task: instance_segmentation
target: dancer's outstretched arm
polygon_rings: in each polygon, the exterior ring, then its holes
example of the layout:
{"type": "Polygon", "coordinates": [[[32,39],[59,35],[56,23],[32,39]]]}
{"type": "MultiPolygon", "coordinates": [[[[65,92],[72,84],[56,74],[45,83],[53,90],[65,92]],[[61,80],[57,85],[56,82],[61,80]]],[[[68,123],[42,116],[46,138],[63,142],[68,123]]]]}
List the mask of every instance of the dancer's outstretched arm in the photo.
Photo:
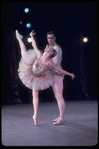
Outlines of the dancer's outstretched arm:
{"type": "Polygon", "coordinates": [[[30,34],[32,41],[32,45],[35,50],[37,54],[37,55],[39,59],[42,55],[41,51],[38,49],[36,42],[34,38],[34,36],[36,33],[35,34],[34,29],[30,34]]]}
{"type": "Polygon", "coordinates": [[[71,76],[73,81],[74,77],[75,79],[75,77],[73,73],[70,73],[66,71],[61,68],[60,68],[54,64],[50,62],[50,66],[52,67],[61,73],[65,75],[71,76]]]}

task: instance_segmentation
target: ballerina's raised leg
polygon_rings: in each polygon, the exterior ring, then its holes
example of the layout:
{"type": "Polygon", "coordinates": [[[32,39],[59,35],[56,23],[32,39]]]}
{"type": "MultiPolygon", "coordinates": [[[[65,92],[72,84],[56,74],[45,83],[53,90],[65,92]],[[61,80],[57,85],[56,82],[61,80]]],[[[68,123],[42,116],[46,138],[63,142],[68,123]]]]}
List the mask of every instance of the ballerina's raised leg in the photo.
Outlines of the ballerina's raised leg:
{"type": "MultiPolygon", "coordinates": [[[[34,110],[34,114],[32,118],[33,118],[35,126],[36,125],[38,125],[37,115],[38,109],[38,101],[39,103],[38,95],[38,91],[33,90],[32,92],[33,96],[33,104],[34,110]]],[[[26,47],[22,40],[23,38],[23,36],[19,34],[18,30],[16,30],[15,34],[16,32],[16,37],[19,42],[20,47],[21,49],[21,53],[22,57],[24,57],[26,52],[26,47]]]]}
{"type": "Polygon", "coordinates": [[[23,38],[23,36],[19,34],[18,30],[16,30],[16,37],[19,42],[19,43],[21,50],[21,54],[23,58],[26,52],[26,47],[22,40],[23,38]]]}

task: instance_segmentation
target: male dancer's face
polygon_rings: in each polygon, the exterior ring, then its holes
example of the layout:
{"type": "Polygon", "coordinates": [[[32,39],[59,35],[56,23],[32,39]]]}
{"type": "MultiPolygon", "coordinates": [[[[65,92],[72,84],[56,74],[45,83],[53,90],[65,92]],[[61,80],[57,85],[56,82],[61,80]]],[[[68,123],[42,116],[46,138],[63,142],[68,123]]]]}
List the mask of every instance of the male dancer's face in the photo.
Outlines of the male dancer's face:
{"type": "Polygon", "coordinates": [[[54,34],[48,34],[47,36],[47,40],[50,46],[53,46],[56,41],[56,36],[55,38],[54,34]]]}

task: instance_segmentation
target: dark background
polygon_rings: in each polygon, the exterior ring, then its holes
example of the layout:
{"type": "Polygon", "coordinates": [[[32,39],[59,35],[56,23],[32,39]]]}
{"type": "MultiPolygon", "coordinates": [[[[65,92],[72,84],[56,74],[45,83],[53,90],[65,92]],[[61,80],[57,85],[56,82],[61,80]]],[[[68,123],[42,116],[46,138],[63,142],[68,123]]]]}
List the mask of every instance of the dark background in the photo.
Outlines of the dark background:
{"type": "MultiPolygon", "coordinates": [[[[84,100],[91,99],[98,99],[98,36],[98,7],[96,2],[36,2],[2,2],[1,7],[1,75],[1,85],[2,103],[11,103],[15,102],[15,103],[19,102],[19,98],[23,102],[31,102],[32,100],[31,90],[25,87],[21,82],[18,77],[17,71],[19,62],[21,57],[20,48],[15,36],[15,32],[16,28],[24,37],[24,41],[27,48],[28,49],[32,48],[31,43],[26,42],[30,32],[33,28],[36,32],[35,38],[37,42],[38,47],[43,51],[47,43],[46,37],[46,33],[51,30],[55,31],[57,39],[56,41],[61,47],[63,51],[63,56],[62,65],[63,69],[68,70],[66,71],[73,72],[76,76],[76,78],[73,82],[69,76],[65,76],[64,81],[64,89],[63,93],[65,100],[80,99],[84,100]],[[82,40],[84,36],[88,37],[88,42],[84,44],[82,40]],[[28,7],[30,10],[28,14],[24,13],[24,8],[28,7]],[[32,24],[31,28],[26,28],[26,25],[29,21],[32,24]],[[18,23],[22,20],[22,24],[18,23]]],[[[50,88],[40,92],[40,101],[44,101],[55,100],[51,87],[50,88]]]]}

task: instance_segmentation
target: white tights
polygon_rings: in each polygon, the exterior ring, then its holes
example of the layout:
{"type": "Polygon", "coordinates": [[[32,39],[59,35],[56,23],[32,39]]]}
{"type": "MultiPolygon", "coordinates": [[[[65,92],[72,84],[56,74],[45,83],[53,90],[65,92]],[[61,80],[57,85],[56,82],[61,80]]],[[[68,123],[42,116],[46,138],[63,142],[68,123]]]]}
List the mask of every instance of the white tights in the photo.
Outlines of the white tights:
{"type": "MultiPolygon", "coordinates": [[[[60,115],[58,119],[63,120],[64,120],[64,116],[65,106],[65,102],[62,94],[63,90],[63,77],[62,77],[55,75],[54,78],[54,83],[52,87],[56,98],[57,100],[58,105],[59,109],[60,115]]],[[[36,122],[37,120],[38,108],[39,100],[39,96],[38,98],[39,92],[39,91],[34,90],[32,91],[33,99],[33,105],[34,113],[33,118],[36,122]]]]}
{"type": "Polygon", "coordinates": [[[34,115],[32,116],[37,117],[38,109],[39,99],[38,95],[39,91],[34,90],[32,91],[33,101],[34,113],[34,115]]]}
{"type": "Polygon", "coordinates": [[[54,75],[54,83],[52,87],[57,101],[59,109],[60,115],[59,119],[60,118],[62,120],[64,120],[65,104],[65,102],[63,96],[63,80],[64,78],[60,76],[56,75],[54,75]]]}

